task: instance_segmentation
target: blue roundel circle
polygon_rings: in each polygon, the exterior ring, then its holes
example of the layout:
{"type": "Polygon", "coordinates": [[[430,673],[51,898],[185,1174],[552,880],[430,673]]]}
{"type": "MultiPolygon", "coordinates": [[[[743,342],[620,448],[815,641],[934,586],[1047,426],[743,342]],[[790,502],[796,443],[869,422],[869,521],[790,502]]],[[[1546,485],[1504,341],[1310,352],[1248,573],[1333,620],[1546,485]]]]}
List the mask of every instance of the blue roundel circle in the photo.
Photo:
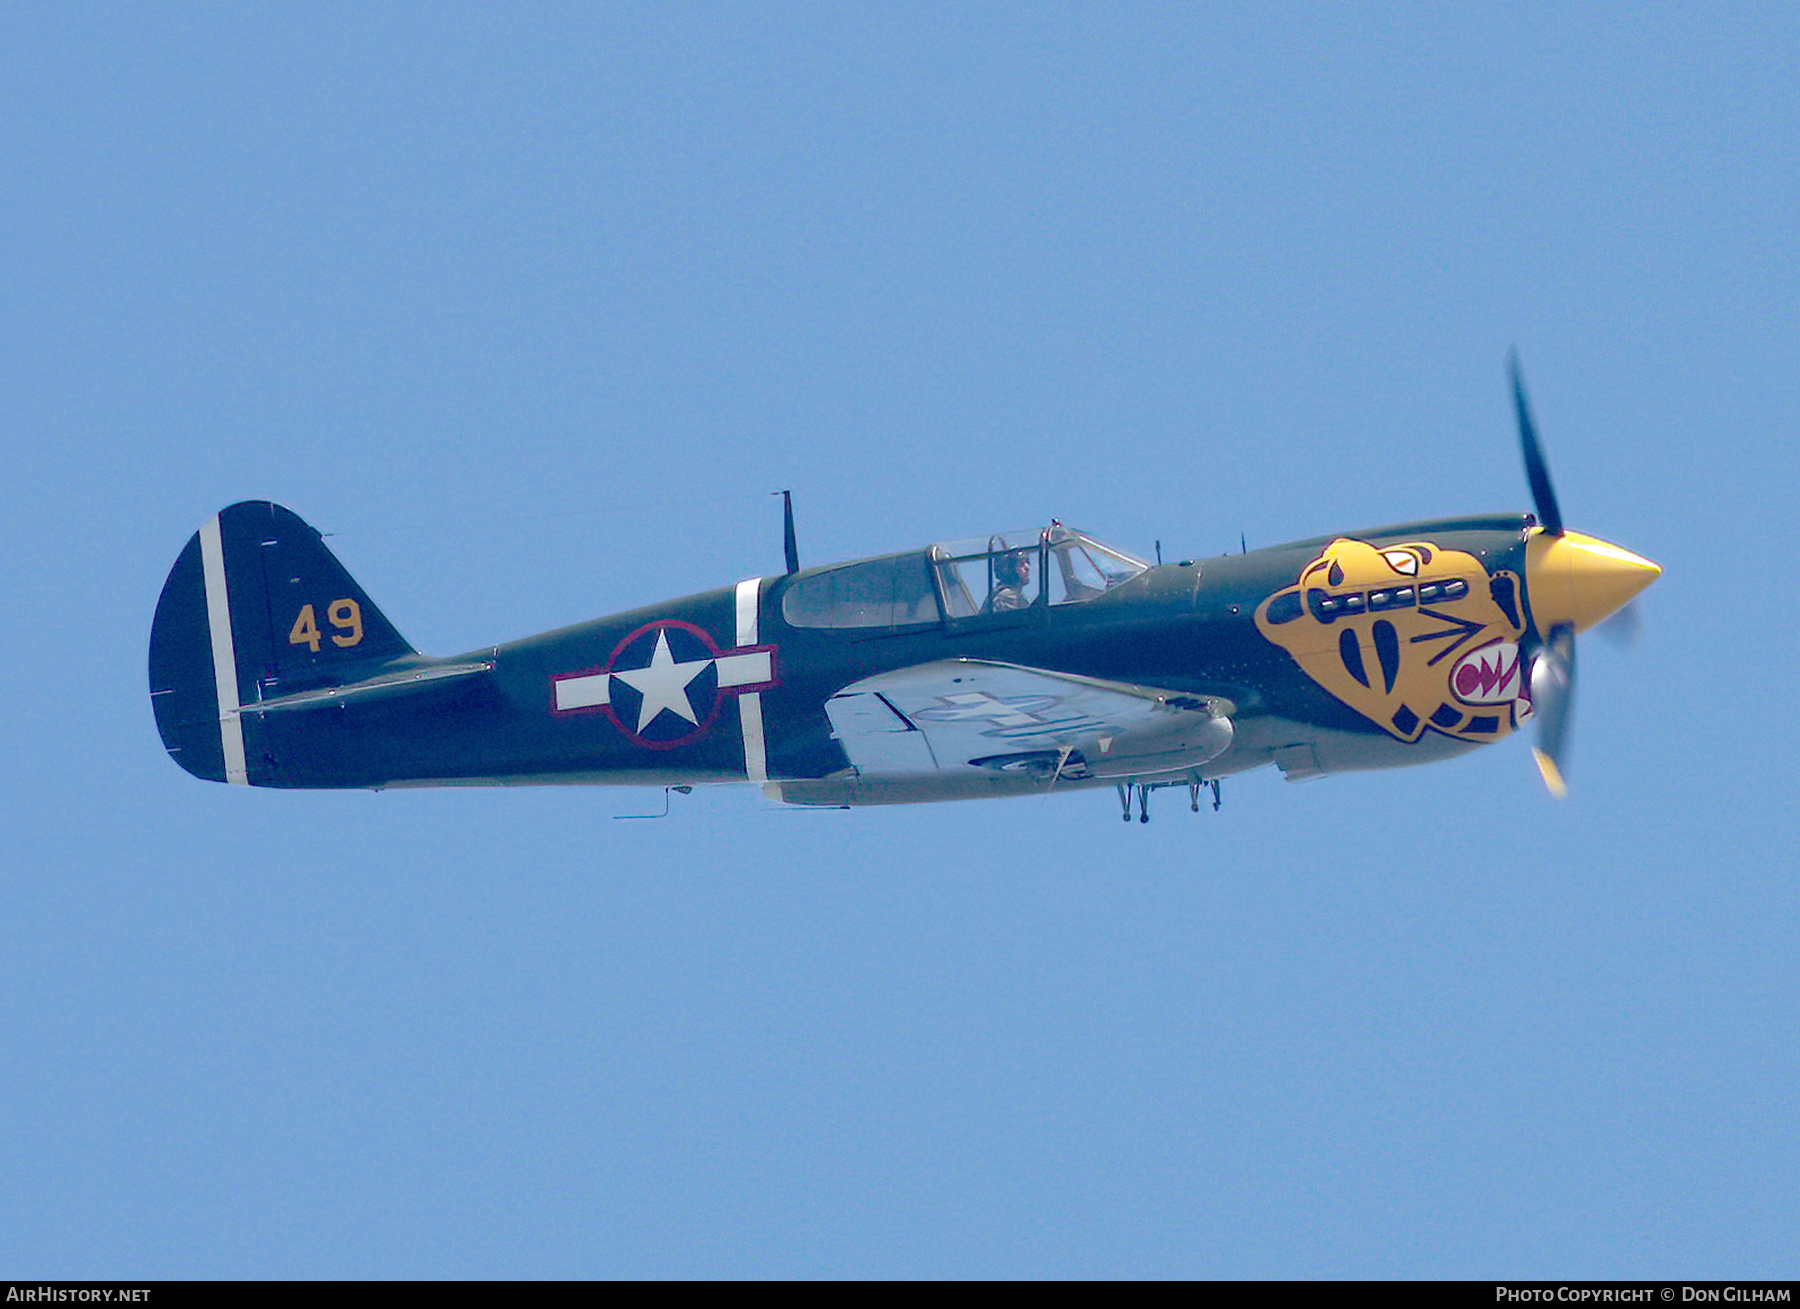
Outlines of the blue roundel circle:
{"type": "Polygon", "coordinates": [[[681,745],[705,733],[718,713],[719,693],[715,646],[687,624],[667,622],[651,625],[633,634],[615,650],[610,666],[609,709],[623,734],[652,749],[681,745]]]}

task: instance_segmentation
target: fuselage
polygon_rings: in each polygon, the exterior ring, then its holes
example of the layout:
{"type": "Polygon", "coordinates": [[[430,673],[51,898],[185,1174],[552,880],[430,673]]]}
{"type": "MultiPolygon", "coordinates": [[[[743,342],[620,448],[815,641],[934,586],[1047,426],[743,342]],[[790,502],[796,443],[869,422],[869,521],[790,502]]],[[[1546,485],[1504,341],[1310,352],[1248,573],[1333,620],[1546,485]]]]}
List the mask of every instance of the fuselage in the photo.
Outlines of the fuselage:
{"type": "MultiPolygon", "coordinates": [[[[971,772],[957,786],[870,775],[851,759],[826,707],[842,689],[892,671],[948,660],[978,661],[1139,687],[1228,706],[1233,736],[1222,754],[1169,772],[1212,779],[1275,763],[1291,777],[1430,762],[1509,735],[1531,712],[1521,656],[1557,622],[1589,626],[1655,577],[1655,565],[1586,537],[1545,541],[1526,514],[1407,523],[1148,568],[1075,601],[1074,583],[1059,602],[1047,582],[1030,602],[980,611],[948,594],[946,566],[928,550],[748,581],[441,660],[412,654],[306,678],[259,680],[240,658],[244,779],[255,785],[308,788],[581,783],[647,784],[768,783],[793,802],[852,803],[1027,793],[1043,787],[1041,776],[971,772]],[[917,602],[875,604],[851,594],[836,622],[831,597],[891,568],[903,589],[922,584],[917,602]]],[[[1101,778],[1056,778],[1060,786],[1101,785],[1101,778]]]]}

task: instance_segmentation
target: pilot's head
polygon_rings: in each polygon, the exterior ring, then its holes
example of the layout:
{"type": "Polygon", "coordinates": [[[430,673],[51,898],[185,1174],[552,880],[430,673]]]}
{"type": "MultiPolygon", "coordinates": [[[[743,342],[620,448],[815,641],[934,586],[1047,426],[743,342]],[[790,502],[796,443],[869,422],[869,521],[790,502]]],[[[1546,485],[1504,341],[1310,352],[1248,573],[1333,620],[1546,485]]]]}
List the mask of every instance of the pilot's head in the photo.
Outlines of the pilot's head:
{"type": "Polygon", "coordinates": [[[1017,550],[998,556],[995,561],[995,575],[997,583],[1001,586],[1012,587],[1022,587],[1030,581],[1031,569],[1029,554],[1024,550],[1017,550]]]}

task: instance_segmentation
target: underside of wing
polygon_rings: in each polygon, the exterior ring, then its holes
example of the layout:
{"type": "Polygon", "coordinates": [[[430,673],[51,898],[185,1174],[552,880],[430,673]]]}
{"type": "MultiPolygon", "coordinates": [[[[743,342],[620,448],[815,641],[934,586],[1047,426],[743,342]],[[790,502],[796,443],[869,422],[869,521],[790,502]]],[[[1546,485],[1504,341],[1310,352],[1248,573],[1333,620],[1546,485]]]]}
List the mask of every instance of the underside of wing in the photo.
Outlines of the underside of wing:
{"type": "Polygon", "coordinates": [[[989,661],[954,658],[880,674],[848,686],[826,703],[835,734],[861,779],[904,779],[959,791],[981,778],[1016,777],[1021,781],[1141,778],[1196,770],[1225,751],[1233,741],[1232,706],[1226,701],[989,661]]]}

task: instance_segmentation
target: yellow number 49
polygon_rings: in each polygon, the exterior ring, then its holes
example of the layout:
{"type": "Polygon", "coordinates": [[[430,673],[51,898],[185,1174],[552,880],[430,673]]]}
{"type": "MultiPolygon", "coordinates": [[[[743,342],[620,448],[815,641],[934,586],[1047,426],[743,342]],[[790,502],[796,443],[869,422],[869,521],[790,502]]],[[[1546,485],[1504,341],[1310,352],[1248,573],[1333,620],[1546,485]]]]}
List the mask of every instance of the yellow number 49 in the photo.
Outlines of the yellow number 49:
{"type": "MultiPolygon", "coordinates": [[[[335,646],[345,648],[356,646],[364,636],[360,606],[354,599],[344,598],[332,602],[328,608],[328,618],[332,626],[347,634],[333,633],[331,638],[335,646]]],[[[288,638],[290,644],[307,646],[309,651],[316,654],[320,651],[322,637],[313,604],[306,604],[299,612],[288,638]]]]}

